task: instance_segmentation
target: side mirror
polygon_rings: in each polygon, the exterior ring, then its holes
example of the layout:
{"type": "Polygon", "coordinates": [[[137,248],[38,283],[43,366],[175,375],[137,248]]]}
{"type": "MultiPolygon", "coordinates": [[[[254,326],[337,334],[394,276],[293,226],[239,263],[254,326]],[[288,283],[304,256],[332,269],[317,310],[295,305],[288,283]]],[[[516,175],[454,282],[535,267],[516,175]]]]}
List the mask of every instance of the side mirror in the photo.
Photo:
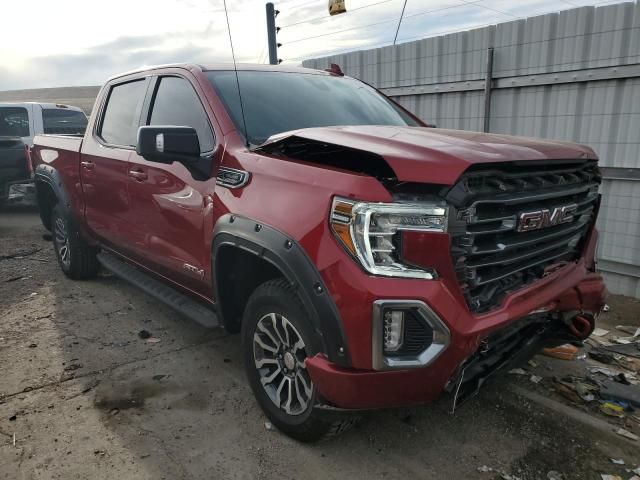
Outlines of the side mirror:
{"type": "Polygon", "coordinates": [[[136,150],[137,154],[149,161],[170,164],[175,161],[186,162],[197,160],[200,156],[200,147],[197,133],[195,129],[191,127],[177,126],[141,126],[138,130],[136,150]]]}

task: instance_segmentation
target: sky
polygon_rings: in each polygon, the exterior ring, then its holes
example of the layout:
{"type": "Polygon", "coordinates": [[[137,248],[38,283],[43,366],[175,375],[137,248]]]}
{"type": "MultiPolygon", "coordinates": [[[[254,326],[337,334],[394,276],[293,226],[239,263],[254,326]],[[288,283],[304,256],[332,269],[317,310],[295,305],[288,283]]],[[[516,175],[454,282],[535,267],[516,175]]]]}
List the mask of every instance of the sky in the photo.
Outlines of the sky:
{"type": "MultiPolygon", "coordinates": [[[[228,32],[222,0],[70,0],[9,0],[2,4],[3,20],[0,29],[0,90],[70,86],[100,85],[110,76],[144,66],[178,62],[214,63],[232,61],[228,32]]],[[[347,13],[332,17],[328,16],[328,0],[283,0],[274,2],[279,13],[275,23],[281,27],[277,40],[283,44],[278,53],[283,62],[300,64],[303,59],[392,44],[405,0],[346,0],[347,13]]],[[[620,3],[617,0],[406,0],[406,7],[397,39],[398,43],[582,6],[620,3]]],[[[237,62],[265,63],[267,59],[265,0],[226,0],[237,62]]]]}

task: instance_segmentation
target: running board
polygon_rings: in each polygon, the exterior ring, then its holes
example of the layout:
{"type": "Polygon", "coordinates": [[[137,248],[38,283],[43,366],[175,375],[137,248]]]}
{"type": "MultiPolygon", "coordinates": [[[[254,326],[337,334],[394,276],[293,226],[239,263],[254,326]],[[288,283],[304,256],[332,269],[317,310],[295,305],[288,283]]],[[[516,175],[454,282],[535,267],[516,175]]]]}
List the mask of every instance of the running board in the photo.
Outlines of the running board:
{"type": "Polygon", "coordinates": [[[104,252],[100,252],[97,257],[102,266],[116,276],[131,283],[153,297],[163,302],[192,320],[207,328],[214,328],[220,326],[216,313],[212,310],[192,299],[186,295],[156,279],[143,271],[119,259],[113,255],[104,252]]]}

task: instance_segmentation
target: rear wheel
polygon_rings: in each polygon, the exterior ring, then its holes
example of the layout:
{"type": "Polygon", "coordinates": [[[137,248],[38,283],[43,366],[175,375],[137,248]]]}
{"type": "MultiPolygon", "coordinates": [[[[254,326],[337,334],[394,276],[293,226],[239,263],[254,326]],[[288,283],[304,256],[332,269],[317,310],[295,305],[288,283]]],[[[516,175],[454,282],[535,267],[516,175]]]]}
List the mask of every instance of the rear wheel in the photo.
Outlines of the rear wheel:
{"type": "Polygon", "coordinates": [[[68,214],[57,204],[53,209],[51,216],[51,228],[54,250],[59,264],[62,270],[69,278],[76,279],[82,279],[94,277],[97,273],[99,269],[99,264],[96,256],[97,252],[96,248],[89,245],[83,240],[80,233],[74,226],[68,214]]]}
{"type": "Polygon", "coordinates": [[[322,411],[314,408],[317,402],[316,392],[306,367],[306,359],[316,354],[319,350],[315,336],[309,326],[306,314],[293,288],[283,278],[266,282],[258,287],[250,297],[245,310],[242,325],[242,334],[245,366],[250,385],[261,407],[271,422],[284,433],[300,441],[311,442],[343,430],[351,423],[352,418],[343,418],[337,421],[327,418],[322,411]]]}

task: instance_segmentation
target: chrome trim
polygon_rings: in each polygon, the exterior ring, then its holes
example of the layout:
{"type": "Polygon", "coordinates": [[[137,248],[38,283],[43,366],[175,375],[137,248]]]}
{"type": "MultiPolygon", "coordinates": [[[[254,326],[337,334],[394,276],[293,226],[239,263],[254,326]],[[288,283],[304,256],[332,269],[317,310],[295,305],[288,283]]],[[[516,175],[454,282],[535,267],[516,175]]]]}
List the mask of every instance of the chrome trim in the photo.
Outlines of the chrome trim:
{"type": "Polygon", "coordinates": [[[432,363],[450,344],[450,332],[447,326],[427,304],[418,300],[397,300],[378,300],[373,303],[372,328],[372,369],[377,370],[406,369],[424,367],[432,363]],[[384,308],[389,306],[410,309],[418,313],[421,317],[434,331],[434,337],[431,345],[418,355],[410,356],[393,356],[384,354],[382,341],[384,329],[382,312],[384,308]]]}
{"type": "Polygon", "coordinates": [[[217,174],[216,181],[216,185],[234,189],[243,187],[248,183],[250,178],[250,174],[246,171],[232,168],[228,167],[220,167],[217,174]],[[231,181],[227,178],[221,178],[221,174],[225,174],[223,173],[235,174],[239,176],[236,180],[231,181]]]}

